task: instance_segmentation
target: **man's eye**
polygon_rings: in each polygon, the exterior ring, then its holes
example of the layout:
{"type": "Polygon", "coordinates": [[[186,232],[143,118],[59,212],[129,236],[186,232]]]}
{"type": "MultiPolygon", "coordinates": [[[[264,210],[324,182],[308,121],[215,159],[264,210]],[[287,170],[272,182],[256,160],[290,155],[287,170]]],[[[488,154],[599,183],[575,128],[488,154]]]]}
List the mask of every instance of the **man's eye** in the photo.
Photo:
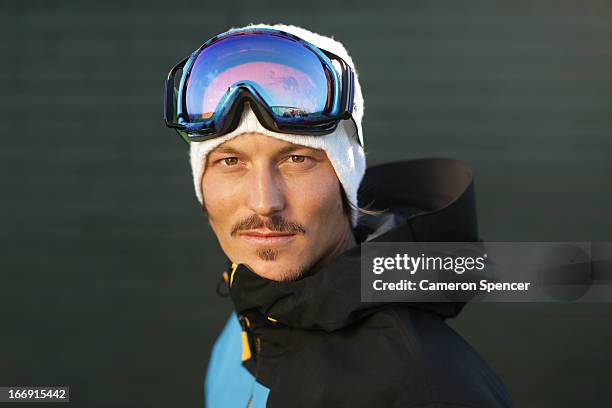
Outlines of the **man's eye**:
{"type": "Polygon", "coordinates": [[[293,155],[291,156],[290,157],[290,161],[293,163],[303,163],[306,159],[306,157],[304,156],[297,155],[293,155]]]}
{"type": "Polygon", "coordinates": [[[233,166],[237,164],[238,164],[238,158],[234,157],[228,157],[223,159],[222,158],[223,163],[227,166],[233,166]]]}

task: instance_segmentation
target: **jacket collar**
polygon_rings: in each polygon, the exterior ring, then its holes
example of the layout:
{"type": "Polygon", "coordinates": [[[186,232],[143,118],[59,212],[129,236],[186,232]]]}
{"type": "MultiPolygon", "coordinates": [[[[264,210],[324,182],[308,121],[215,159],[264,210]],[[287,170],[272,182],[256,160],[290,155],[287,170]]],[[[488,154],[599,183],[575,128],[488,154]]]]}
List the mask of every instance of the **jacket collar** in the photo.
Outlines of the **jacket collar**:
{"type": "MultiPolygon", "coordinates": [[[[359,202],[361,206],[370,205],[370,209],[387,210],[384,217],[366,216],[354,232],[359,241],[398,242],[478,241],[478,233],[472,172],[465,162],[453,159],[433,158],[391,163],[372,167],[367,170],[359,190],[359,202]]],[[[361,273],[360,275],[361,245],[348,250],[313,273],[307,274],[299,280],[277,282],[259,276],[242,263],[232,270],[229,291],[239,318],[247,313],[253,326],[272,326],[280,324],[295,328],[334,331],[389,305],[384,303],[361,303],[361,273]]],[[[463,307],[464,303],[405,303],[406,307],[419,308],[436,314],[443,318],[455,317],[463,307]]]]}

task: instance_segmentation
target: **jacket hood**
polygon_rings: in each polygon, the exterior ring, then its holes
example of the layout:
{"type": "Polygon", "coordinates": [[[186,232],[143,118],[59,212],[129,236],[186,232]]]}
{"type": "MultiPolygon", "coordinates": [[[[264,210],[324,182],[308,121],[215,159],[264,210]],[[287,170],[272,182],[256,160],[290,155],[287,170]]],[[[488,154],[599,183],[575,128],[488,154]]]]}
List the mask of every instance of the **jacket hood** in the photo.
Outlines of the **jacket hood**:
{"type": "MultiPolygon", "coordinates": [[[[255,326],[269,326],[280,324],[299,329],[313,329],[333,331],[348,325],[373,313],[390,304],[377,302],[361,302],[361,243],[365,241],[388,242],[411,242],[478,241],[478,232],[472,172],[466,163],[459,160],[442,158],[428,158],[384,164],[368,168],[359,190],[359,204],[370,209],[383,210],[383,214],[377,216],[369,215],[362,216],[360,223],[354,231],[359,244],[341,254],[312,273],[306,273],[301,279],[294,281],[273,281],[259,276],[242,263],[232,270],[228,285],[230,294],[238,316],[249,314],[249,324],[255,326]]],[[[455,317],[461,310],[465,303],[403,303],[402,306],[428,311],[442,318],[455,317]]]]}

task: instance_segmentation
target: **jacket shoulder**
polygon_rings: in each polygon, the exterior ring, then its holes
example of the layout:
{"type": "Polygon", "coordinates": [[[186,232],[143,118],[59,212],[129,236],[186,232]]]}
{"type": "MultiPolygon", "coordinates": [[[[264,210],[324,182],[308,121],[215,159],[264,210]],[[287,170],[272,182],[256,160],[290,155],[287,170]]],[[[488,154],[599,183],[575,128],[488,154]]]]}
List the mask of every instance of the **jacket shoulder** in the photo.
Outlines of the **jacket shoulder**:
{"type": "Polygon", "coordinates": [[[512,407],[512,400],[502,381],[494,371],[469,343],[468,343],[441,318],[434,314],[410,307],[404,303],[387,308],[380,312],[388,315],[394,320],[404,339],[402,346],[397,352],[405,355],[419,367],[420,373],[415,373],[427,387],[428,401],[424,406],[512,407]]]}

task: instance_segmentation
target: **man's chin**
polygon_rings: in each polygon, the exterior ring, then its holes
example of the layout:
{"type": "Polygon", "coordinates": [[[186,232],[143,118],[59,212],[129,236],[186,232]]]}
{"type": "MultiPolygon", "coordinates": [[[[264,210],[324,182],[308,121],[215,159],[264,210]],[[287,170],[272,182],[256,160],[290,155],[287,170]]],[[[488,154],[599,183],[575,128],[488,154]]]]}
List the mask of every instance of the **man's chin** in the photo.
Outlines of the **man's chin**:
{"type": "Polygon", "coordinates": [[[304,272],[305,268],[301,265],[278,258],[274,260],[262,260],[259,256],[248,266],[258,275],[269,280],[280,281],[290,281],[299,279],[304,272]]]}

